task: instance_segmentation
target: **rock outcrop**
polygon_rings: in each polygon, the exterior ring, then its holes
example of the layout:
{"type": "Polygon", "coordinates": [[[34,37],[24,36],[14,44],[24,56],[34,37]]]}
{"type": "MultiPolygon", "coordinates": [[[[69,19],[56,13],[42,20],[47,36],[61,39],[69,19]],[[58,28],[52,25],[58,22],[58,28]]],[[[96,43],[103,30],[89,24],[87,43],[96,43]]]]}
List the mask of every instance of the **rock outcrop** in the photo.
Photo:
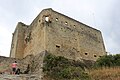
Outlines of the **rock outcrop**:
{"type": "Polygon", "coordinates": [[[0,56],[0,80],[41,80],[43,74],[42,72],[43,60],[46,53],[46,51],[44,51],[40,53],[35,56],[31,55],[26,56],[24,59],[19,59],[7,57],[0,56]],[[14,61],[17,61],[18,67],[20,70],[20,75],[13,75],[11,74],[12,70],[11,65],[14,61]]]}
{"type": "MultiPolygon", "coordinates": [[[[69,65],[71,69],[71,67],[74,67],[72,68],[74,70],[75,67],[75,71],[76,71],[76,69],[79,69],[78,67],[80,67],[80,69],[82,69],[83,72],[85,70],[85,68],[89,68],[90,65],[89,66],[86,66],[85,64],[89,65],[88,64],[93,64],[90,61],[84,61],[84,60],[81,60],[81,61],[75,61],[75,60],[68,59],[63,57],[62,56],[60,57],[58,56],[58,57],[56,57],[54,56],[54,58],[51,58],[51,57],[48,60],[47,57],[49,55],[49,53],[45,51],[42,52],[38,54],[36,56],[33,56],[33,55],[29,55],[24,58],[24,59],[16,59],[17,58],[3,57],[3,56],[0,56],[0,72],[1,74],[0,74],[0,80],[53,80],[53,78],[51,79],[51,77],[48,76],[46,76],[46,74],[44,70],[45,70],[45,67],[47,69],[45,65],[46,64],[46,61],[45,60],[47,59],[48,61],[53,59],[53,62],[51,63],[48,62],[49,64],[48,65],[52,65],[53,66],[53,65],[67,65],[67,66],[69,65]],[[20,69],[20,74],[19,75],[14,75],[10,73],[12,72],[12,68],[11,68],[11,65],[14,61],[17,61],[19,70],[20,69]],[[56,63],[56,58],[58,63],[56,63]],[[53,64],[53,62],[57,64],[53,64]],[[63,59],[63,61],[60,60],[63,59]],[[55,57],[55,60],[54,60],[55,57]],[[66,63],[66,62],[68,62],[66,63]],[[67,65],[67,64],[69,64],[67,65]],[[86,63],[87,62],[87,63],[86,63]],[[77,67],[77,68],[76,67],[77,67]]],[[[60,68],[60,66],[57,67],[57,66],[53,68],[58,68],[59,67],[60,68]]],[[[64,66],[63,66],[63,69],[64,69],[64,66]]],[[[49,66],[46,66],[49,67],[49,66]]],[[[51,54],[50,54],[51,55],[51,54]]],[[[62,68],[61,68],[62,69],[62,68]]],[[[52,70],[52,69],[51,69],[52,70]]],[[[61,70],[60,70],[61,71],[61,70]]],[[[84,73],[84,72],[83,73],[84,73]]]]}

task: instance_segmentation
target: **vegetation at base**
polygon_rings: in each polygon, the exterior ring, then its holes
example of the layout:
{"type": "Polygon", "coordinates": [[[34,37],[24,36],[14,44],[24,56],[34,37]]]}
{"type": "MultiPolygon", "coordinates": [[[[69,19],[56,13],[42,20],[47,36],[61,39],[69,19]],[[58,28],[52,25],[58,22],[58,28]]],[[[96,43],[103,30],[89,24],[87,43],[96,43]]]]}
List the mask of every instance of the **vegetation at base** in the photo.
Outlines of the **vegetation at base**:
{"type": "Polygon", "coordinates": [[[91,76],[92,80],[120,80],[120,67],[102,67],[104,68],[99,68],[90,70],[89,75],[91,76]]]}
{"type": "Polygon", "coordinates": [[[120,80],[120,54],[115,54],[117,55],[107,55],[103,56],[96,61],[94,65],[93,69],[90,70],[89,74],[93,80],[120,80]]]}
{"type": "Polygon", "coordinates": [[[120,66],[120,54],[115,54],[117,55],[107,55],[103,56],[97,60],[94,66],[95,67],[97,68],[102,67],[113,67],[120,66]]]}
{"type": "Polygon", "coordinates": [[[51,54],[47,54],[44,59],[44,61],[43,72],[47,74],[46,75],[56,80],[91,80],[89,75],[84,70],[85,66],[84,68],[85,65],[82,63],[78,61],[70,60],[67,59],[61,56],[55,56],[51,54]]]}
{"type": "MultiPolygon", "coordinates": [[[[103,56],[96,61],[93,67],[87,67],[92,65],[88,64],[89,61],[85,61],[81,62],[82,61],[76,61],[65,58],[61,56],[55,56],[51,54],[47,54],[44,59],[44,63],[43,70],[47,77],[50,77],[47,79],[52,80],[120,80],[120,54],[114,55],[107,55],[103,56]],[[87,73],[86,71],[85,69],[87,69],[87,73]]],[[[92,64],[91,61],[90,63],[92,64]]]]}

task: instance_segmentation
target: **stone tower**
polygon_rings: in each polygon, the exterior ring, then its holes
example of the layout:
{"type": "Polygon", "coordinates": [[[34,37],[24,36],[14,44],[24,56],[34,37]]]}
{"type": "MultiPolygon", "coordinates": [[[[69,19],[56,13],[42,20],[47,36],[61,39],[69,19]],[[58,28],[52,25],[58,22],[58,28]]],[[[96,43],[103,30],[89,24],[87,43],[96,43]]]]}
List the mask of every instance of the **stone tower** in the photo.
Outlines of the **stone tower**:
{"type": "Polygon", "coordinates": [[[41,11],[41,12],[33,21],[30,25],[26,25],[20,22],[18,24],[13,35],[11,47],[10,57],[19,58],[23,58],[31,54],[35,55],[42,52],[42,51],[46,51],[45,50],[57,56],[63,56],[70,59],[79,60],[79,59],[94,60],[94,61],[98,58],[106,54],[103,40],[102,35],[100,31],[93,28],[80,22],[73,19],[69,17],[55,11],[50,8],[49,9],[45,9],[41,11]]]}

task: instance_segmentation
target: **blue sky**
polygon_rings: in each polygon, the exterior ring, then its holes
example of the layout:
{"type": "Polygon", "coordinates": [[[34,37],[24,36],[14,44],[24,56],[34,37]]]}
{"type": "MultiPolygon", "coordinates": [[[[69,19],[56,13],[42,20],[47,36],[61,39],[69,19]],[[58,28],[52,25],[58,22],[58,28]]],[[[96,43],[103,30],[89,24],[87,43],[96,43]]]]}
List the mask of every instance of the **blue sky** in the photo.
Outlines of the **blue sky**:
{"type": "Polygon", "coordinates": [[[81,22],[93,27],[94,28],[99,29],[102,33],[106,49],[106,51],[112,53],[112,54],[119,53],[120,53],[120,43],[119,39],[120,35],[120,8],[120,1],[118,0],[33,0],[35,1],[31,0],[0,0],[0,55],[5,56],[9,56],[12,37],[12,33],[13,33],[18,22],[22,22],[28,25],[32,22],[35,17],[39,14],[42,9],[48,8],[52,8],[57,11],[75,19],[81,22]]]}

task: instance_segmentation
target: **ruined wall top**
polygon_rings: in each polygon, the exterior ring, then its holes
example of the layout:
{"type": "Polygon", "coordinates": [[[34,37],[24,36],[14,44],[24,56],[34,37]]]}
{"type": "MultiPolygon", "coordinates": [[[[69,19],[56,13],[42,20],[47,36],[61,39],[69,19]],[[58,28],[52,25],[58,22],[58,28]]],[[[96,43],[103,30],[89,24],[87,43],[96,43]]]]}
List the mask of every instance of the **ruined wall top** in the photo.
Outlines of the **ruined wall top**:
{"type": "Polygon", "coordinates": [[[66,24],[69,25],[72,22],[72,24],[74,24],[74,25],[70,25],[70,26],[77,27],[77,25],[83,25],[85,29],[85,27],[90,28],[90,29],[100,32],[101,31],[94,28],[93,27],[91,27],[70,17],[69,17],[63,14],[53,10],[52,8],[47,8],[47,9],[44,9],[39,13],[39,15],[33,20],[33,22],[30,24],[31,30],[33,28],[34,24],[38,23],[38,22],[41,22],[41,23],[44,22],[46,20],[44,19],[45,17],[49,17],[49,19],[51,19],[51,21],[54,21],[55,20],[57,22],[61,21],[61,24],[66,24]],[[64,17],[65,23],[64,22],[62,23],[62,20],[60,20],[61,18],[58,18],[58,17],[64,17]],[[54,18],[55,18],[55,19],[54,18]],[[54,19],[54,20],[53,19],[54,19]]]}

